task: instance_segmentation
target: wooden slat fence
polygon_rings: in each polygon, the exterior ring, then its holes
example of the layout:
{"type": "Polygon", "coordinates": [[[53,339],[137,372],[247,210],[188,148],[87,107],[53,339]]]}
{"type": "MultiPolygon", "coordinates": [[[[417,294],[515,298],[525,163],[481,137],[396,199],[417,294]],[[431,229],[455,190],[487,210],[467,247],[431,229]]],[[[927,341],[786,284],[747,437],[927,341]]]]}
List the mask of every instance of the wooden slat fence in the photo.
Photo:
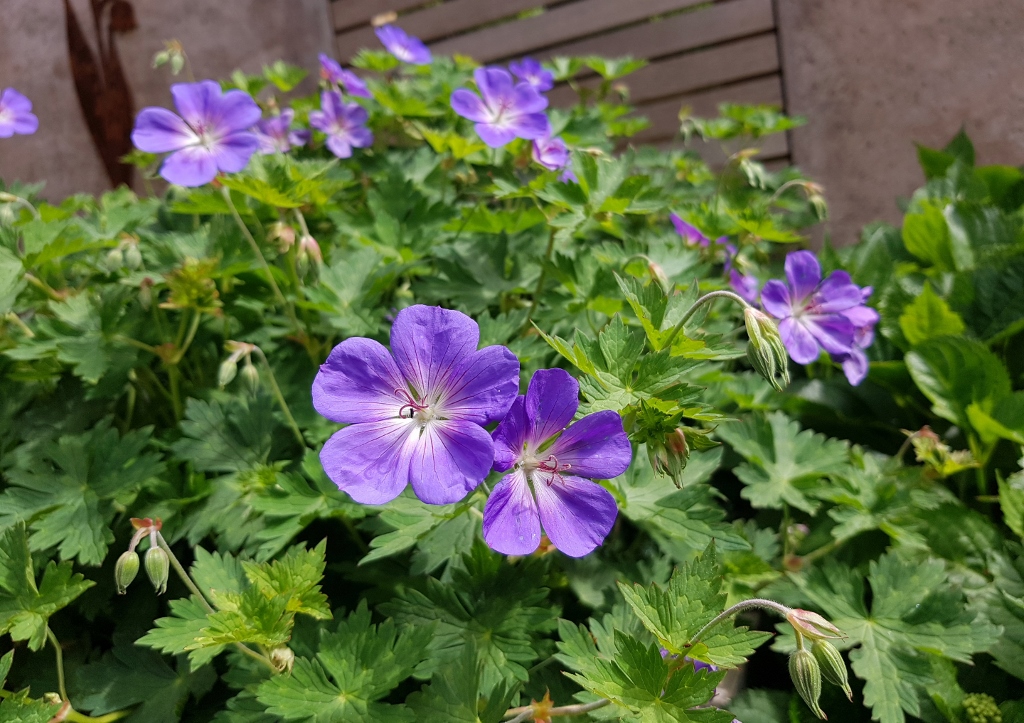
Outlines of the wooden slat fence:
{"type": "MultiPolygon", "coordinates": [[[[677,142],[679,107],[688,105],[697,116],[714,116],[720,102],[785,104],[772,0],[485,0],[333,0],[332,10],[338,53],[343,62],[365,47],[379,47],[370,21],[385,12],[398,15],[394,23],[425,41],[436,54],[462,53],[485,63],[501,63],[528,55],[541,60],[560,55],[601,55],[612,58],[627,55],[648,60],[650,65],[625,79],[632,103],[652,122],[635,140],[667,147],[677,142]]],[[[781,162],[788,158],[789,150],[785,134],[765,138],[760,159],[781,162]]],[[[576,102],[576,92],[565,84],[554,89],[549,96],[553,105],[566,106],[576,102]]],[[[720,151],[697,143],[697,150],[710,161],[721,161],[720,151]]],[[[596,85],[599,78],[582,78],[580,85],[596,85]]]]}

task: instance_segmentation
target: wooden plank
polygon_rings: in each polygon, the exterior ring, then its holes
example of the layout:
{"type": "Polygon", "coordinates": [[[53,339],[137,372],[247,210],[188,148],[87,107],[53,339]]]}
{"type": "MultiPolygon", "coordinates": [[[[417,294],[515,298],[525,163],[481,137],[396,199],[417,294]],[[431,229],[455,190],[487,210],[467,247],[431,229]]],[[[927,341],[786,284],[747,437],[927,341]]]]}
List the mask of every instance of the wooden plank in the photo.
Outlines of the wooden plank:
{"type": "Polygon", "coordinates": [[[596,55],[615,57],[630,55],[647,59],[652,59],[771,30],[775,27],[771,0],[732,0],[718,3],[710,7],[680,14],[661,20],[614,31],[603,35],[557,46],[543,52],[539,57],[596,55]]]}
{"type": "MultiPolygon", "coordinates": [[[[427,42],[450,36],[495,21],[516,16],[520,12],[551,4],[553,0],[450,0],[445,3],[404,14],[396,23],[405,31],[427,42]]],[[[338,35],[336,41],[339,57],[346,58],[353,56],[361,49],[367,47],[378,47],[378,42],[371,26],[357,28],[338,35]]]]}
{"type": "Polygon", "coordinates": [[[369,24],[371,18],[383,13],[392,12],[399,12],[427,4],[430,0],[334,0],[331,5],[334,30],[338,31],[364,24],[369,24]]]}
{"type": "MultiPolygon", "coordinates": [[[[780,67],[775,32],[769,33],[654,63],[621,80],[630,89],[630,102],[637,104],[730,83],[778,71],[780,67]]],[[[567,85],[562,85],[553,90],[549,95],[552,106],[564,107],[577,103],[577,92],[567,85]]],[[[581,86],[591,88],[599,86],[602,80],[596,77],[580,82],[581,86]]]]}
{"type": "Polygon", "coordinates": [[[698,4],[707,0],[580,0],[559,6],[542,14],[509,24],[504,24],[442,41],[431,48],[442,54],[463,53],[485,63],[524,54],[651,17],[698,4]]]}
{"type": "Polygon", "coordinates": [[[647,117],[652,125],[632,138],[633,143],[646,143],[672,139],[677,135],[679,127],[678,113],[682,106],[689,106],[693,115],[700,117],[715,117],[718,113],[718,105],[722,103],[765,104],[782,105],[783,96],[780,76],[776,75],[686,95],[641,106],[637,110],[637,114],[647,117]]]}
{"type": "MultiPolygon", "coordinates": [[[[789,152],[788,139],[786,133],[778,133],[755,140],[750,138],[742,147],[757,147],[761,151],[755,158],[764,164],[768,169],[773,171],[779,168],[779,160],[783,161],[780,167],[785,167],[789,162],[789,152]]],[[[693,150],[707,163],[713,167],[720,168],[725,165],[728,158],[720,143],[715,141],[705,141],[698,139],[692,139],[689,144],[684,144],[681,139],[660,141],[650,144],[662,150],[693,150]]]]}

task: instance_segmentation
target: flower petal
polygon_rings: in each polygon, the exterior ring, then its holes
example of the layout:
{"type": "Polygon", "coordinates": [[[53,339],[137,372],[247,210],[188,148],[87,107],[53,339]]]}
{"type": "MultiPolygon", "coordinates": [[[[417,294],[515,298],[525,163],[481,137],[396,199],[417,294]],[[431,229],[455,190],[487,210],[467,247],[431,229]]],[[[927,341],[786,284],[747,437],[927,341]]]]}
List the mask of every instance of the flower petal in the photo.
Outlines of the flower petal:
{"type": "Polygon", "coordinates": [[[505,346],[491,346],[470,353],[447,380],[441,401],[437,404],[439,413],[445,418],[469,421],[481,425],[502,419],[519,392],[519,359],[505,346]]]}
{"type": "Polygon", "coordinates": [[[30,112],[32,108],[32,104],[30,99],[12,87],[9,87],[4,89],[0,97],[0,109],[5,108],[18,113],[25,113],[30,112]]]}
{"type": "Polygon", "coordinates": [[[465,358],[476,350],[479,340],[479,327],[471,318],[460,312],[432,306],[414,305],[402,310],[397,316],[391,330],[391,347],[394,358],[405,380],[413,385],[419,395],[426,396],[443,391],[443,384],[460,365],[465,358]]]}
{"type": "Polygon", "coordinates": [[[572,475],[588,478],[611,479],[625,472],[632,460],[632,448],[624,431],[621,418],[617,412],[606,410],[587,415],[568,427],[546,452],[557,458],[559,465],[569,464],[568,470],[572,475]]]}
{"type": "Polygon", "coordinates": [[[677,232],[684,240],[689,245],[695,245],[708,246],[710,241],[699,229],[685,221],[675,213],[671,213],[670,218],[677,232]]]}
{"type": "Polygon", "coordinates": [[[198,143],[198,137],[179,116],[166,109],[157,107],[150,107],[142,110],[138,115],[131,136],[132,143],[139,149],[149,153],[162,153],[179,150],[198,143]]]}
{"type": "Polygon", "coordinates": [[[849,383],[853,386],[857,386],[867,377],[869,369],[869,364],[866,354],[860,349],[855,347],[850,353],[840,360],[845,375],[849,383]]]}
{"type": "Polygon", "coordinates": [[[579,383],[567,372],[561,369],[542,369],[535,372],[530,381],[525,399],[525,408],[529,427],[528,440],[537,446],[560,432],[570,424],[579,406],[579,383]]]}
{"type": "Polygon", "coordinates": [[[513,98],[513,79],[510,73],[502,68],[488,67],[481,67],[474,70],[474,79],[480,91],[484,103],[492,113],[492,117],[496,116],[498,109],[505,105],[510,105],[513,98]]]}
{"type": "Polygon", "coordinates": [[[823,349],[831,354],[845,354],[850,352],[854,345],[855,327],[846,317],[840,314],[827,314],[823,315],[805,315],[799,319],[800,323],[812,334],[817,342],[823,349]]]}
{"type": "Polygon", "coordinates": [[[317,412],[331,421],[342,423],[372,422],[398,418],[400,409],[406,400],[395,392],[406,386],[393,359],[383,345],[368,338],[352,337],[336,345],[314,379],[312,390],[313,405],[317,412]]]}
{"type": "Polygon", "coordinates": [[[410,420],[395,419],[383,421],[350,425],[335,433],[325,444],[320,454],[320,460],[327,475],[340,489],[346,492],[356,501],[363,504],[383,504],[397,497],[405,487],[409,478],[409,468],[412,449],[412,434],[418,426],[410,420]]]}
{"type": "Polygon", "coordinates": [[[527,82],[521,82],[514,86],[512,94],[513,104],[510,109],[522,114],[533,114],[542,112],[548,107],[548,99],[541,94],[534,86],[527,82]]]}
{"type": "Polygon", "coordinates": [[[242,90],[235,89],[228,91],[214,99],[210,121],[222,133],[228,134],[249,129],[261,118],[261,109],[250,95],[242,90]]]}
{"type": "Polygon", "coordinates": [[[529,431],[529,423],[527,419],[525,407],[525,395],[519,395],[513,402],[507,413],[492,434],[494,449],[494,458],[493,469],[497,471],[505,471],[511,468],[519,459],[523,453],[529,431]]]}
{"type": "Polygon", "coordinates": [[[514,133],[515,137],[531,140],[549,135],[551,130],[550,123],[545,113],[530,113],[522,115],[511,116],[504,121],[502,126],[514,133]]]}
{"type": "Polygon", "coordinates": [[[481,99],[479,95],[465,88],[460,88],[453,92],[450,99],[450,104],[452,108],[457,114],[474,122],[486,122],[492,120],[492,115],[481,99]]]}
{"type": "Polygon", "coordinates": [[[862,292],[859,286],[853,284],[848,273],[840,270],[832,272],[820,285],[812,298],[814,310],[823,313],[829,313],[843,311],[862,304],[863,299],[862,292]]]}
{"type": "MultiPolygon", "coordinates": [[[[816,360],[820,354],[820,349],[812,334],[793,317],[783,318],[778,327],[783,343],[791,358],[796,362],[802,364],[808,364],[816,360]]],[[[764,303],[764,290],[761,297],[764,303]]]]}
{"type": "Polygon", "coordinates": [[[789,284],[792,296],[792,303],[794,307],[802,307],[813,292],[821,280],[821,267],[815,255],[808,251],[798,251],[788,254],[785,263],[785,271],[789,284]]]}
{"type": "Polygon", "coordinates": [[[539,545],[541,531],[537,505],[524,474],[520,471],[506,476],[496,485],[485,506],[483,522],[483,534],[485,542],[493,549],[500,553],[508,555],[526,555],[535,551],[539,545]]]}
{"type": "Polygon", "coordinates": [[[253,155],[259,147],[259,140],[256,134],[242,131],[233,133],[222,138],[211,148],[218,169],[223,172],[228,173],[238,172],[244,169],[253,155]]]}
{"type": "Polygon", "coordinates": [[[478,486],[487,475],[493,463],[494,451],[492,439],[485,429],[474,423],[456,420],[433,420],[424,425],[418,438],[413,441],[409,472],[410,482],[419,499],[429,504],[447,504],[457,502],[478,486]]]}
{"type": "Polygon", "coordinates": [[[327,148],[338,158],[349,158],[352,154],[352,146],[347,137],[336,135],[330,135],[327,139],[326,144],[327,148]]]}
{"type": "Polygon", "coordinates": [[[177,151],[167,157],[161,167],[160,174],[163,178],[171,183],[188,187],[201,186],[213,180],[217,173],[217,167],[214,155],[210,150],[200,146],[190,146],[177,151]]]}
{"type": "Polygon", "coordinates": [[[39,125],[38,117],[30,112],[20,111],[15,114],[13,126],[13,133],[22,134],[26,135],[35,133],[38,129],[39,125]]]}
{"type": "Polygon", "coordinates": [[[780,281],[772,279],[766,282],[761,293],[761,302],[765,310],[773,316],[779,319],[784,319],[791,316],[793,312],[792,305],[792,300],[788,288],[780,281]]]}
{"type": "Polygon", "coordinates": [[[210,80],[205,80],[200,82],[188,83],[178,83],[170,85],[170,90],[177,110],[186,123],[194,129],[207,125],[207,120],[216,113],[216,100],[221,96],[221,88],[217,82],[210,80]]]}
{"type": "Polygon", "coordinates": [[[617,514],[617,507],[613,496],[598,484],[575,476],[560,476],[550,479],[550,475],[534,475],[534,485],[541,521],[545,532],[556,548],[571,557],[581,557],[590,553],[604,541],[614,524],[617,514]]]}
{"type": "Polygon", "coordinates": [[[505,127],[501,127],[486,123],[477,123],[474,128],[482,141],[491,148],[496,148],[501,147],[509,143],[516,138],[516,134],[511,130],[505,127]]]}

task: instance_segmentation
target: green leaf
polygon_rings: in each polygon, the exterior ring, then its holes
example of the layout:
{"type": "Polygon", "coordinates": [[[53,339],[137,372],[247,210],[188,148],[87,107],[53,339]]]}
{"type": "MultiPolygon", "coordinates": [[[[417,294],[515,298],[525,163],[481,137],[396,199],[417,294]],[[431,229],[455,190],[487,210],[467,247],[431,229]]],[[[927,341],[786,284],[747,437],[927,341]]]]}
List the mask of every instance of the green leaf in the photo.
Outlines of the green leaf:
{"type": "Polygon", "coordinates": [[[957,313],[952,311],[944,299],[935,294],[930,284],[926,283],[921,293],[911,304],[906,306],[899,319],[900,328],[910,344],[915,346],[930,339],[943,336],[955,336],[963,333],[966,328],[963,321],[957,313]]]}
{"type": "MultiPolygon", "coordinates": [[[[920,716],[917,690],[935,682],[929,656],[936,655],[961,663],[969,663],[973,653],[988,650],[999,638],[999,628],[968,611],[961,591],[951,587],[945,565],[941,560],[908,561],[889,553],[870,564],[868,578],[871,591],[870,610],[865,603],[864,581],[859,573],[834,561],[794,579],[803,594],[849,637],[849,644],[858,646],[849,653],[854,673],[865,682],[864,701],[872,710],[872,717],[882,723],[903,723],[906,715],[920,716]]],[[[789,637],[780,647],[791,647],[793,638],[789,637]]]]}
{"type": "Polygon", "coordinates": [[[171,668],[157,652],[136,647],[128,637],[115,635],[113,651],[100,660],[88,664],[78,671],[78,686],[87,693],[75,696],[76,707],[97,716],[128,708],[134,708],[130,716],[124,719],[128,723],[176,723],[180,720],[182,708],[190,697],[200,698],[215,684],[216,676],[212,669],[205,667],[196,672],[190,672],[187,665],[179,665],[177,670],[171,668]]]}
{"type": "Polygon", "coordinates": [[[984,442],[991,445],[999,439],[1006,439],[1018,444],[1024,445],[1024,391],[1019,391],[999,398],[990,406],[983,403],[972,403],[967,408],[967,415],[971,424],[978,432],[984,442]]]}
{"type": "Polygon", "coordinates": [[[686,656],[719,666],[732,667],[740,665],[757,647],[770,638],[772,634],[748,630],[743,626],[735,627],[732,619],[721,621],[703,633],[699,641],[693,642],[694,636],[724,610],[727,596],[723,589],[715,548],[712,542],[698,559],[675,570],[666,588],[653,583],[647,588],[637,585],[630,587],[622,583],[617,584],[627,602],[644,625],[657,639],[660,645],[673,654],[686,656]]]}
{"type": "Polygon", "coordinates": [[[302,68],[278,60],[271,65],[263,65],[263,71],[264,77],[272,83],[282,92],[288,92],[294,89],[308,75],[308,71],[302,68]]]}
{"type": "Polygon", "coordinates": [[[39,650],[45,643],[49,618],[70,603],[95,584],[74,573],[71,562],[55,563],[50,561],[37,588],[26,529],[22,523],[5,530],[0,539],[0,634],[10,633],[14,641],[27,640],[31,650],[39,650]]]}
{"type": "Polygon", "coordinates": [[[435,672],[429,685],[410,695],[407,702],[419,723],[499,723],[511,705],[517,691],[517,686],[507,686],[502,683],[492,689],[482,690],[480,686],[482,670],[476,651],[472,646],[467,646],[462,656],[453,664],[435,672]]]}
{"type": "Polygon", "coordinates": [[[967,409],[971,404],[978,404],[981,409],[990,409],[994,401],[1010,394],[1010,381],[1006,370],[999,358],[979,342],[965,338],[944,337],[924,342],[906,355],[906,364],[915,384],[932,403],[932,411],[939,416],[963,427],[970,427],[967,409]]]}
{"type": "Polygon", "coordinates": [[[184,436],[171,446],[178,458],[190,463],[199,471],[242,471],[266,462],[270,451],[271,433],[275,425],[273,418],[274,400],[266,394],[251,399],[233,398],[228,402],[210,402],[189,398],[186,405],[185,416],[180,425],[184,436]]]}
{"type": "Polygon", "coordinates": [[[257,591],[266,598],[283,600],[288,613],[299,613],[322,620],[331,618],[331,610],[327,603],[327,597],[321,591],[320,583],[325,571],[326,539],[312,549],[295,545],[281,559],[268,563],[255,563],[244,560],[241,564],[249,581],[257,591]]]}
{"type": "Polygon", "coordinates": [[[42,700],[33,700],[28,697],[28,691],[12,694],[11,697],[0,700],[0,723],[49,723],[60,709],[62,704],[48,703],[42,700]]]}
{"type": "Polygon", "coordinates": [[[476,536],[476,524],[469,512],[472,507],[469,503],[450,505],[425,505],[414,497],[400,496],[385,506],[379,516],[379,521],[389,527],[391,531],[380,534],[370,541],[370,552],[361,559],[359,564],[363,565],[393,556],[417,547],[412,564],[412,574],[430,574],[457,555],[468,553],[476,536]]]}
{"type": "Polygon", "coordinates": [[[335,633],[321,631],[319,651],[315,659],[297,658],[291,675],[274,677],[260,684],[256,696],[269,712],[289,721],[308,721],[323,723],[414,721],[416,717],[404,706],[377,702],[409,676],[422,660],[433,631],[429,625],[399,629],[392,620],[373,626],[367,604],[363,600],[356,611],[340,622],[335,633]]]}
{"type": "Polygon", "coordinates": [[[26,446],[15,452],[16,463],[6,473],[11,486],[0,495],[0,530],[23,521],[29,523],[31,534],[30,543],[33,550],[42,551],[56,546],[63,560],[78,558],[82,564],[97,565],[103,561],[114,538],[109,528],[119,506],[134,497],[143,485],[161,473],[164,468],[159,455],[143,451],[149,446],[151,428],[136,429],[121,437],[106,418],[89,431],[79,435],[64,435],[58,441],[26,446]]]}
{"type": "Polygon", "coordinates": [[[208,663],[227,647],[222,644],[196,647],[195,643],[202,635],[208,624],[207,611],[196,596],[169,601],[170,616],[154,620],[155,627],[137,641],[137,644],[154,648],[170,655],[188,653],[192,672],[197,670],[208,663]]]}
{"type": "Polygon", "coordinates": [[[0,658],[0,688],[3,688],[7,676],[11,668],[13,661],[13,657],[14,651],[12,650],[0,658]]]}
{"type": "Polygon", "coordinates": [[[27,283],[23,280],[24,270],[21,260],[11,251],[5,247],[0,247],[0,316],[12,311],[17,296],[27,283]]]}
{"type": "Polygon", "coordinates": [[[994,624],[1002,626],[1002,633],[994,644],[988,650],[999,667],[1018,678],[1024,681],[1024,554],[1020,545],[1010,545],[1011,555],[994,554],[990,569],[994,577],[994,592],[986,597],[985,613],[994,624]]]}
{"type": "Polygon", "coordinates": [[[951,271],[955,269],[949,230],[946,219],[940,207],[930,202],[922,202],[920,210],[906,215],[904,219],[902,234],[905,247],[911,254],[943,271],[951,271]]]}
{"type": "Polygon", "coordinates": [[[1001,476],[997,476],[999,492],[999,501],[1005,523],[1019,538],[1024,539],[1024,470],[1009,476],[1004,480],[1001,476]]]}
{"type": "Polygon", "coordinates": [[[736,468],[735,474],[746,486],[741,495],[757,507],[779,509],[786,503],[813,515],[819,504],[811,498],[823,488],[822,481],[828,476],[842,473],[847,465],[847,443],[805,430],[801,431],[800,425],[780,411],[765,415],[750,415],[738,422],[721,425],[716,431],[717,435],[730,444],[748,463],[736,468]]]}

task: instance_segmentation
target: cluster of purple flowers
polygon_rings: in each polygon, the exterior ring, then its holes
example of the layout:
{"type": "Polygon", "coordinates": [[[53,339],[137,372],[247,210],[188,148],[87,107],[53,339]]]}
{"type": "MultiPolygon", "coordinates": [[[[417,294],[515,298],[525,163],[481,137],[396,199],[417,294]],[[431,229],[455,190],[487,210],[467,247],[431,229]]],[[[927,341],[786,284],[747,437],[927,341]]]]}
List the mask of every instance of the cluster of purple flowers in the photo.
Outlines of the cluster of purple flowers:
{"type": "Polygon", "coordinates": [[[28,98],[11,87],[4,89],[0,96],[0,138],[8,138],[16,134],[27,135],[35,133],[38,128],[38,119],[32,112],[32,103],[28,98]]]}
{"type": "Polygon", "coordinates": [[[540,370],[533,376],[526,395],[519,395],[519,360],[503,345],[477,349],[480,331],[475,321],[460,312],[419,305],[404,309],[396,316],[391,332],[391,350],[368,338],[349,338],[335,347],[313,383],[313,403],[318,412],[332,421],[347,424],[324,444],[320,459],[329,477],[355,500],[367,504],[383,504],[397,497],[408,484],[426,504],[453,504],[477,487],[492,469],[508,473],[495,488],[485,507],[483,527],[486,543],[503,554],[525,555],[538,549],[542,527],[555,547],[572,556],[584,556],[601,544],[613,525],[618,510],[610,493],[592,480],[616,477],[627,469],[633,453],[618,413],[607,411],[588,415],[570,425],[578,407],[578,383],[562,369],[540,370]],[[483,426],[501,420],[492,436],[483,426]]]}
{"type": "Polygon", "coordinates": [[[736,246],[723,236],[713,242],[698,229],[672,213],[671,219],[677,231],[687,245],[707,249],[722,247],[724,251],[724,271],[734,292],[752,305],[759,301],[767,312],[777,319],[782,340],[790,357],[797,363],[808,364],[816,360],[823,349],[842,367],[849,382],[857,386],[867,377],[868,361],[865,351],[873,342],[875,325],[879,319],[878,312],[865,305],[873,288],[856,286],[845,271],[835,271],[823,280],[820,264],[812,252],[804,251],[789,253],[784,267],[789,286],[778,280],[769,280],[759,292],[759,280],[753,275],[743,274],[735,268],[736,246]]]}
{"type": "Polygon", "coordinates": [[[474,122],[476,131],[485,144],[493,148],[501,147],[518,138],[532,141],[532,156],[534,161],[548,170],[566,169],[562,180],[575,180],[571,170],[567,168],[571,157],[564,139],[553,135],[550,122],[545,111],[549,102],[543,94],[554,87],[554,76],[533,58],[525,58],[509,64],[509,69],[490,67],[478,68],[473,74],[478,93],[465,88],[455,89],[449,101],[457,114],[474,122]]]}

